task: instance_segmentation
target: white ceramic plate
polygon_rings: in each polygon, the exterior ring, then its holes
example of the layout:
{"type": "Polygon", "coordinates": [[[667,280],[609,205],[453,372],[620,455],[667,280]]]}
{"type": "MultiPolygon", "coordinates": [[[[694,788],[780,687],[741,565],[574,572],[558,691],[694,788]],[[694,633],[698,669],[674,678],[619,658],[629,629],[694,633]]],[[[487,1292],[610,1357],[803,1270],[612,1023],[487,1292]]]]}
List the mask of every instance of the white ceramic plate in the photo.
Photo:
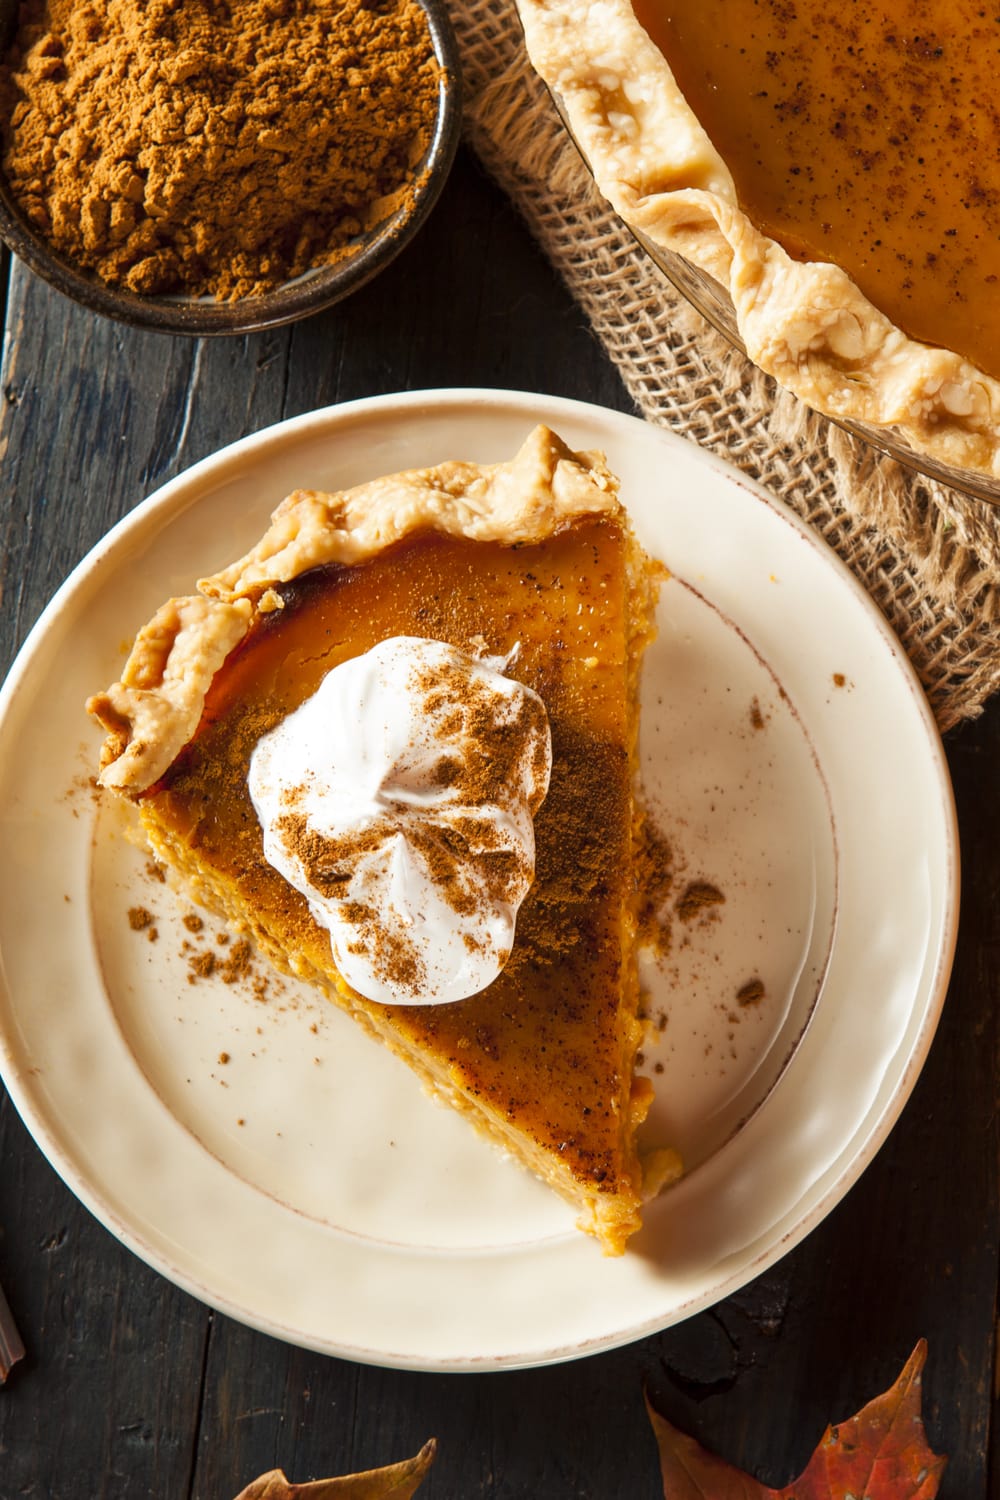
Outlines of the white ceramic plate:
{"type": "Polygon", "coordinates": [[[691,445],[625,415],[543,396],[447,390],[383,398],[311,414],[250,437],[189,470],[136,509],[88,557],[48,607],[11,672],[0,700],[0,818],[7,875],[0,898],[0,1041],[6,1085],[42,1151],[103,1224],[155,1268],[208,1303],[275,1336],[354,1359],[426,1369],[481,1369],[555,1361],[619,1344],[683,1318],[729,1293],[790,1249],[840,1199],[882,1142],[910,1091],[930,1043],[947,982],[956,929],[958,866],[954,811],[943,753],[925,701],[901,650],[871,603],[830,551],[779,504],[691,445]],[[388,471],[458,457],[491,462],[511,455],[536,420],[547,421],[573,445],[606,450],[643,543],[672,568],[643,682],[642,761],[655,814],[675,850],[675,897],[694,881],[713,884],[726,900],[687,922],[673,910],[671,953],[647,965],[652,1035],[644,1063],[660,1090],[648,1133],[682,1146],[689,1174],[648,1208],[646,1226],[623,1259],[605,1260],[562,1203],[423,1095],[412,1075],[323,1000],[284,981],[251,988],[190,967],[217,942],[217,923],[191,932],[187,915],[123,835],[120,815],[89,792],[98,739],[83,716],[83,698],[115,677],[131,635],[164,598],[235,557],[257,537],[273,504],[295,485],[336,489],[388,471]],[[129,910],[151,911],[158,940],[130,927],[129,910]],[[759,998],[741,1005],[738,993],[754,980],[759,998]]]}

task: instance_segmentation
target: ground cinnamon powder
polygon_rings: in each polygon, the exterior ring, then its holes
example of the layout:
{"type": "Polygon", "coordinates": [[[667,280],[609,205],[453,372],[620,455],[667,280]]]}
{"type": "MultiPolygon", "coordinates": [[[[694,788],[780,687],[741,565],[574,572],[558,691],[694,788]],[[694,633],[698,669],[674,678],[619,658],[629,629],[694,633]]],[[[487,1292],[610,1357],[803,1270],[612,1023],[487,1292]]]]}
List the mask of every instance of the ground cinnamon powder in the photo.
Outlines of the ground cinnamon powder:
{"type": "Polygon", "coordinates": [[[385,216],[413,187],[418,163],[430,142],[437,106],[439,74],[425,14],[416,0],[27,0],[13,48],[0,72],[4,172],[16,201],[62,255],[114,284],[145,294],[183,292],[229,299],[256,295],[338,256],[365,225],[385,216]]]}

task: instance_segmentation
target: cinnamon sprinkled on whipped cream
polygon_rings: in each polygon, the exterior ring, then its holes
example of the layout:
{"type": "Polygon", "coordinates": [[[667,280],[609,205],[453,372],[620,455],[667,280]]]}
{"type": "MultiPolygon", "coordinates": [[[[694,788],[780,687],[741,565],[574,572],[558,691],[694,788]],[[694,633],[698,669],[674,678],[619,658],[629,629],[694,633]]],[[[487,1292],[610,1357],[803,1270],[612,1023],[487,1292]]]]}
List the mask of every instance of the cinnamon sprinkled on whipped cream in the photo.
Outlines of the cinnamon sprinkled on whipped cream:
{"type": "Polygon", "coordinates": [[[547,711],[537,694],[505,674],[507,660],[469,655],[443,642],[396,636],[328,672],[316,693],[256,745],[247,780],[263,831],[265,857],[308,901],[315,920],[329,930],[334,961],[346,981],[365,997],[390,1004],[437,1004],[463,999],[487,987],[502,969],[512,948],[517,911],[534,878],[534,817],[546,794],[552,765],[547,711]]]}

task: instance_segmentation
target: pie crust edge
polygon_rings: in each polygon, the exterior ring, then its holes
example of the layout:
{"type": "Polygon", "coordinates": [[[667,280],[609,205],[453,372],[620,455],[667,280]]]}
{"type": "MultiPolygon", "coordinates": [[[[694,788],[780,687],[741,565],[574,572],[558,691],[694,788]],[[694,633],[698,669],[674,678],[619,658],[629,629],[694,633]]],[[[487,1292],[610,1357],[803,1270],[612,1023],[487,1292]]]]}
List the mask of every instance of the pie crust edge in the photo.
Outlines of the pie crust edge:
{"type": "Polygon", "coordinates": [[[618,510],[618,483],[599,453],[574,452],[546,426],[538,425],[511,461],[490,465],[456,462],[384,476],[338,494],[296,489],[279,504],[263,537],[247,554],[219,572],[198,582],[198,594],[169,599],[137,634],[119,681],[87,700],[87,711],[106,728],[98,779],[101,785],[134,797],[156,783],[195,732],[215,673],[263,614],[283,606],[275,587],[323,564],[353,564],[378,553],[416,530],[433,529],[472,540],[515,543],[537,541],[578,516],[618,510]]]}
{"type": "Polygon", "coordinates": [[[731,174],[681,93],[668,63],[638,22],[628,0],[517,0],[531,63],[556,98],[602,193],[626,224],[660,249],[677,253],[722,284],[731,297],[739,332],[751,360],[785,387],[826,416],[895,430],[914,450],[942,463],[1000,478],[1000,383],[958,354],[910,339],[870,303],[844,271],[828,262],[799,262],[753,225],[739,207],[731,174]]]}

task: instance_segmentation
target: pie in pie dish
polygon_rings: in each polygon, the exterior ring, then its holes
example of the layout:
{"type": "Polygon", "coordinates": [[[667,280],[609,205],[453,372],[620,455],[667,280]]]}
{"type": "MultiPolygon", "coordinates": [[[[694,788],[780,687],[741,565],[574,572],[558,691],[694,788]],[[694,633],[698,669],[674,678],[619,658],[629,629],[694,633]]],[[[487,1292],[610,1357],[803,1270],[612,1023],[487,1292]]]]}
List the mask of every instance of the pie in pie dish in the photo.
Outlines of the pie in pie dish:
{"type": "Polygon", "coordinates": [[[995,62],[1000,21],[972,0],[886,0],[832,9],[818,0],[572,0],[518,0],[531,61],[556,97],[602,191],[622,218],[654,250],[675,252],[726,289],[749,357],[786,387],[826,415],[897,433],[915,451],[957,468],[1000,476],[1000,162],[996,150],[995,62]]]}
{"type": "MultiPolygon", "coordinates": [[[[120,680],[87,704],[106,730],[99,781],[136,805],[149,845],[189,894],[249,933],[278,968],[312,981],[411,1066],[428,1088],[567,1198],[607,1253],[618,1254],[639,1225],[643,1197],[680,1169],[672,1152],[660,1150],[641,1163],[635,1136],[651,1102],[652,1086],[634,1070],[641,1029],[636,962],[636,845],[642,817],[635,789],[638,671],[663,570],[645,557],[631,532],[613,478],[600,455],[572,452],[550,431],[538,427],[511,462],[489,466],[452,462],[383,478],[337,495],[297,490],[279,506],[263,539],[241,560],[199,583],[196,595],[168,601],[138,634],[120,680]],[[333,678],[399,642],[422,642],[424,651],[465,654],[477,674],[491,662],[526,694],[530,732],[537,734],[539,698],[551,741],[551,768],[543,801],[533,792],[534,879],[518,911],[512,948],[480,991],[447,1003],[384,1003],[347,982],[317,905],[266,856],[262,814],[247,784],[252,766],[333,678]]],[[[351,874],[330,858],[313,864],[335,895],[351,874]]],[[[328,726],[327,737],[352,746],[362,728],[342,718],[328,726]]],[[[439,757],[431,779],[451,787],[465,773],[439,757]]],[[[368,962],[363,925],[344,951],[368,962]]],[[[433,833],[434,849],[455,851],[454,828],[433,833]]],[[[390,816],[419,797],[400,791],[390,816]]],[[[361,866],[361,839],[345,863],[361,866]]],[[[433,705],[424,698],[416,734],[433,705]]],[[[506,719],[492,745],[503,749],[506,719]]]]}

